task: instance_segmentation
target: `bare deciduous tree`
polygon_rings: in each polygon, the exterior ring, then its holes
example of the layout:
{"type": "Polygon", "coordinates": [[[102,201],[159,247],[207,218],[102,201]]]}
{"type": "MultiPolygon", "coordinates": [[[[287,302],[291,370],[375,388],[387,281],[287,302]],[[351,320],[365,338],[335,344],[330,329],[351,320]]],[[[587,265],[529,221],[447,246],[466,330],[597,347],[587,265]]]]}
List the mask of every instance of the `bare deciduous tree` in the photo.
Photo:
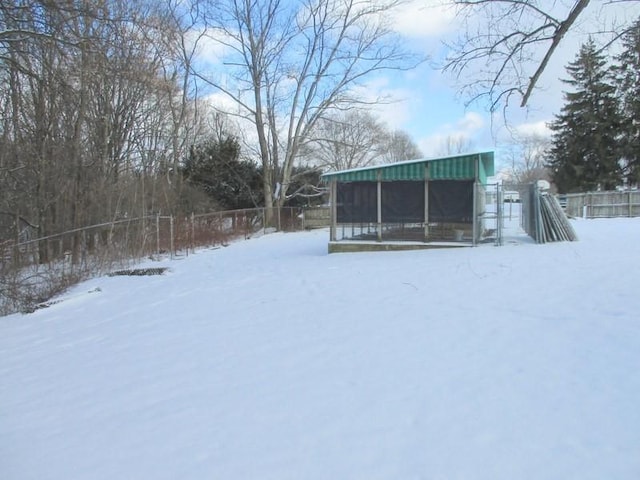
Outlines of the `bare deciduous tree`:
{"type": "Polygon", "coordinates": [[[56,263],[69,254],[76,273],[53,268],[54,275],[41,283],[59,282],[46,290],[53,292],[78,278],[77,273],[92,268],[88,260],[98,244],[110,245],[110,233],[104,229],[88,234],[85,226],[160,212],[176,213],[184,203],[180,203],[180,165],[190,143],[196,142],[200,126],[198,111],[201,104],[192,74],[195,43],[193,39],[199,1],[167,0],[159,3],[146,0],[3,0],[0,4],[0,241],[4,268],[0,268],[0,291],[11,285],[12,299],[5,304],[5,295],[0,295],[0,309],[19,298],[28,302],[40,295],[40,282],[27,281],[19,269],[31,262],[56,263]],[[14,244],[40,237],[49,237],[68,232],[54,241],[41,241],[26,255],[14,244]]]}
{"type": "Polygon", "coordinates": [[[381,163],[392,163],[407,160],[419,159],[422,155],[418,147],[407,133],[401,130],[390,130],[370,113],[360,110],[352,110],[320,119],[313,131],[309,135],[309,139],[301,150],[300,155],[308,163],[320,168],[325,171],[333,171],[364,167],[381,163]]]}
{"type": "MultiPolygon", "coordinates": [[[[453,72],[462,82],[461,88],[472,101],[481,98],[487,98],[492,111],[507,105],[514,94],[519,100],[521,106],[525,106],[554,54],[568,32],[574,28],[590,6],[590,0],[574,0],[570,2],[542,2],[535,0],[453,0],[464,26],[464,33],[450,46],[451,52],[444,65],[444,70],[453,72]]],[[[636,19],[630,16],[622,22],[596,27],[589,34],[606,36],[605,44],[610,45],[632,27],[631,22],[636,19]]],[[[626,5],[637,4],[638,0],[610,0],[597,2],[599,9],[592,3],[590,13],[596,16],[618,4],[626,5]]]]}
{"type": "Polygon", "coordinates": [[[514,133],[512,137],[512,141],[508,146],[505,152],[510,165],[508,168],[508,174],[510,183],[517,184],[527,184],[535,182],[538,180],[550,180],[549,172],[545,165],[547,160],[548,151],[551,146],[550,137],[537,133],[514,133]]]}
{"type": "Polygon", "coordinates": [[[443,155],[456,155],[471,151],[474,142],[464,134],[450,134],[444,138],[438,148],[438,154],[443,155]]]}
{"type": "Polygon", "coordinates": [[[172,207],[171,178],[164,178],[164,188],[158,189],[162,173],[176,172],[187,142],[193,140],[196,117],[189,62],[193,54],[186,46],[185,37],[191,26],[173,3],[152,4],[143,0],[86,0],[79,2],[54,2],[38,0],[8,0],[0,3],[0,80],[0,108],[2,115],[0,132],[0,210],[25,219],[43,236],[122,216],[130,216],[172,207]]]}
{"type": "Polygon", "coordinates": [[[371,114],[360,111],[350,111],[345,113],[323,118],[318,121],[304,149],[304,156],[308,162],[321,168],[325,171],[333,171],[364,167],[376,163],[383,158],[387,150],[386,142],[388,135],[384,126],[371,114]]]}
{"type": "Polygon", "coordinates": [[[293,168],[302,146],[308,139],[318,120],[331,112],[350,108],[356,105],[381,100],[376,98],[365,100],[357,94],[356,88],[372,75],[385,70],[415,67],[416,59],[405,51],[388,25],[389,13],[403,0],[308,0],[298,1],[268,0],[223,0],[212,3],[208,20],[213,39],[223,47],[224,72],[202,72],[201,77],[235,104],[235,113],[249,121],[254,127],[264,179],[264,194],[268,217],[272,215],[273,204],[282,205],[286,199],[293,168]]]}
{"type": "Polygon", "coordinates": [[[386,163],[393,163],[408,160],[420,159],[423,155],[419,148],[407,132],[400,130],[395,130],[388,133],[386,140],[386,146],[383,161],[386,163]]]}

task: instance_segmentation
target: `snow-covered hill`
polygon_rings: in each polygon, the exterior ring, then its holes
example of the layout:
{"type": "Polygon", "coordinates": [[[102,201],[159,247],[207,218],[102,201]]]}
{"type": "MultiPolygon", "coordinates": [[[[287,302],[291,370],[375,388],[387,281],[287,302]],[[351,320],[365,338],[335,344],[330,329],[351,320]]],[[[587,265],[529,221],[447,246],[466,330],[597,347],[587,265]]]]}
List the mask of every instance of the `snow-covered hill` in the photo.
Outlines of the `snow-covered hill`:
{"type": "Polygon", "coordinates": [[[92,479],[343,479],[640,479],[640,219],[575,221],[580,242],[537,245],[524,241],[467,249],[326,255],[328,232],[275,234],[214,250],[204,250],[181,260],[148,263],[170,269],[162,276],[106,277],[85,282],[66,294],[63,301],[31,314],[0,318],[0,476],[3,480],[92,479]]]}

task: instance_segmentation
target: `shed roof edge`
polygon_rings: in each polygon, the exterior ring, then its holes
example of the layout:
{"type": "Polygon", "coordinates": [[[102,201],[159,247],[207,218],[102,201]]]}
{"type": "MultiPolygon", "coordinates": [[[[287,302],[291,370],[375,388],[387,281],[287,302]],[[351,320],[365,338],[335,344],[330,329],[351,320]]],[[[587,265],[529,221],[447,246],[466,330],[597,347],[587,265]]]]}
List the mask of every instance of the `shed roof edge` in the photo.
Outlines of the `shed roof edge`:
{"type": "Polygon", "coordinates": [[[320,176],[324,179],[330,179],[330,177],[338,176],[351,173],[378,170],[399,166],[433,162],[435,161],[450,160],[467,157],[478,156],[481,158],[488,156],[492,161],[494,158],[494,151],[484,151],[480,152],[473,152],[441,157],[434,157],[411,160],[404,161],[356,168],[324,173],[320,176]]]}

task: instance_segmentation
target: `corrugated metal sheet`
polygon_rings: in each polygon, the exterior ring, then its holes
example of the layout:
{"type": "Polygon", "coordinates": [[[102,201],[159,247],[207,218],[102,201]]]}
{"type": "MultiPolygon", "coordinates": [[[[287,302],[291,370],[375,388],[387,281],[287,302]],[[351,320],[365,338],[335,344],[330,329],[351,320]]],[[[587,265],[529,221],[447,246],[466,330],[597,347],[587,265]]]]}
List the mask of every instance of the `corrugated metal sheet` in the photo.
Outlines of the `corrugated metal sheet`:
{"type": "Polygon", "coordinates": [[[377,181],[379,174],[382,181],[415,180],[424,180],[425,176],[425,162],[409,164],[395,164],[365,169],[355,170],[344,172],[335,172],[335,174],[329,174],[325,176],[343,182],[377,181]]]}
{"type": "Polygon", "coordinates": [[[425,176],[425,162],[417,163],[408,164],[408,163],[392,165],[380,169],[381,175],[381,180],[386,181],[413,180],[424,180],[425,176]]]}
{"type": "Polygon", "coordinates": [[[479,166],[478,179],[480,183],[485,184],[487,183],[487,166],[485,161],[481,157],[481,161],[479,162],[479,166]]]}
{"type": "Polygon", "coordinates": [[[494,162],[494,156],[493,152],[488,152],[481,154],[480,169],[478,177],[480,183],[484,184],[488,183],[488,177],[495,175],[494,162]]]}
{"type": "Polygon", "coordinates": [[[429,178],[436,180],[450,180],[473,179],[475,178],[475,164],[478,158],[478,155],[472,155],[468,156],[435,160],[429,163],[429,178]]]}
{"type": "Polygon", "coordinates": [[[340,182],[350,182],[373,181],[377,181],[377,170],[368,169],[366,170],[357,170],[340,173],[341,172],[334,172],[334,174],[326,174],[323,176],[325,179],[336,180],[340,182]]]}
{"type": "Polygon", "coordinates": [[[483,152],[479,153],[431,159],[417,160],[350,170],[326,173],[322,176],[324,181],[354,182],[365,181],[377,181],[379,174],[382,181],[416,180],[425,180],[425,168],[429,170],[428,175],[430,179],[439,180],[467,180],[476,178],[476,171],[475,164],[479,159],[478,180],[482,183],[486,183],[488,176],[494,175],[494,152],[483,152]]]}

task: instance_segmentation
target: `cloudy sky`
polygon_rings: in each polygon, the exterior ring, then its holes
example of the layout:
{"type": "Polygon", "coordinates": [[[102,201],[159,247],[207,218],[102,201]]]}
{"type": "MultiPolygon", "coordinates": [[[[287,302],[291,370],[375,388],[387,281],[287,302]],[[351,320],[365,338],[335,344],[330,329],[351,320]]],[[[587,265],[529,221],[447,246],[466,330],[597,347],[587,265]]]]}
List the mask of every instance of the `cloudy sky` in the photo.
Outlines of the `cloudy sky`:
{"type": "MultiPolygon", "coordinates": [[[[451,42],[465,31],[449,0],[407,0],[391,20],[393,29],[399,34],[408,49],[429,59],[414,70],[391,72],[369,79],[362,90],[373,98],[381,96],[394,98],[394,103],[378,106],[376,113],[390,128],[404,130],[410,135],[427,157],[447,154],[447,140],[460,141],[470,150],[496,150],[498,167],[501,163],[500,151],[512,139],[504,123],[508,123],[510,131],[548,133],[546,125],[563,106],[563,90],[567,87],[559,80],[567,77],[565,66],[574,60],[581,44],[587,41],[591,33],[633,21],[640,16],[640,0],[593,0],[564,38],[538,82],[526,108],[519,107],[520,98],[516,99],[506,112],[501,111],[491,116],[486,105],[478,103],[467,104],[468,99],[460,94],[454,77],[435,68],[447,54],[446,42],[451,42]]],[[[200,47],[205,63],[221,65],[222,51],[214,40],[204,38],[200,47]]],[[[575,0],[539,0],[539,5],[546,9],[552,9],[555,16],[563,19],[575,4],[575,0]]],[[[215,103],[233,110],[233,103],[220,92],[212,92],[209,98],[215,103]]],[[[526,76],[532,75],[538,65],[532,62],[526,76]]],[[[536,54],[539,60],[545,55],[546,44],[536,54]]],[[[487,24],[473,18],[483,28],[496,28],[487,24]]],[[[603,42],[611,37],[596,36],[596,42],[603,42]]],[[[467,72],[462,80],[475,78],[472,72],[467,72]]]]}
{"type": "MultiPolygon", "coordinates": [[[[441,155],[447,137],[467,139],[473,149],[499,149],[508,138],[502,113],[496,114],[492,120],[485,105],[475,104],[465,106],[466,99],[458,95],[455,78],[434,68],[427,63],[414,70],[377,79],[372,82],[372,88],[390,92],[398,101],[392,105],[380,107],[381,116],[392,126],[407,131],[418,144],[426,156],[441,155]]],[[[640,16],[640,2],[628,2],[613,6],[606,0],[592,2],[571,33],[566,36],[539,82],[539,87],[530,99],[528,108],[514,106],[507,111],[507,120],[511,127],[523,131],[545,132],[545,123],[552,120],[554,114],[559,112],[563,102],[562,90],[567,88],[559,79],[567,77],[565,66],[574,59],[580,45],[589,38],[589,33],[597,30],[605,23],[630,21],[640,16]]],[[[414,0],[399,11],[394,23],[395,28],[407,41],[408,46],[436,60],[447,54],[443,42],[453,39],[461,33],[461,24],[455,17],[454,10],[439,0],[414,0]]],[[[561,13],[568,11],[574,2],[569,0],[556,2],[561,13]]],[[[531,75],[536,68],[532,64],[531,75]]],[[[541,49],[540,59],[545,54],[541,49]]],[[[551,4],[550,0],[541,5],[551,4]]]]}

